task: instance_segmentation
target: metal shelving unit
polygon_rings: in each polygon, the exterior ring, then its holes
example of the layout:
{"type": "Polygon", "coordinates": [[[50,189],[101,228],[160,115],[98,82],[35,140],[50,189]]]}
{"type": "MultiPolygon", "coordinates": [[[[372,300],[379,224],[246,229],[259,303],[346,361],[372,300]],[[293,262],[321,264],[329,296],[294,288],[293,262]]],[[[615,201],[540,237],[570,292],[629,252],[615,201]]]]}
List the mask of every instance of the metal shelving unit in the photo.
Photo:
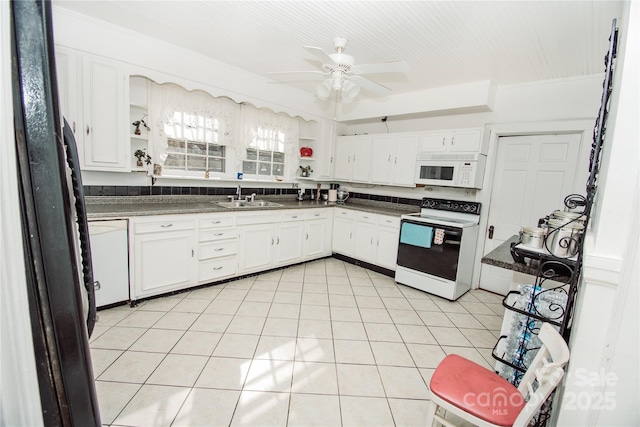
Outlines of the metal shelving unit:
{"type": "MultiPolygon", "coordinates": [[[[502,373],[513,384],[517,386],[540,346],[537,335],[543,322],[549,323],[557,328],[568,343],[573,323],[573,317],[577,294],[579,290],[583,255],[583,233],[557,239],[562,248],[576,247],[576,253],[566,257],[555,256],[550,253],[550,243],[560,229],[579,219],[573,219],[556,228],[549,228],[544,244],[547,251],[530,250],[519,246],[519,241],[511,244],[511,254],[516,262],[524,262],[528,259],[537,265],[537,274],[533,285],[507,294],[502,303],[506,310],[512,312],[516,326],[512,329],[518,336],[502,335],[494,347],[492,354],[494,358],[506,366],[502,373]]],[[[606,68],[601,103],[594,130],[589,165],[589,176],[586,186],[586,196],[575,194],[565,197],[564,204],[567,209],[583,215],[579,220],[583,222],[586,231],[597,189],[597,181],[599,172],[601,153],[604,141],[609,103],[612,87],[613,68],[617,50],[618,28],[614,18],[609,41],[609,48],[604,60],[606,68]]],[[[549,399],[534,420],[534,426],[545,426],[551,414],[551,399],[549,399]]]]}

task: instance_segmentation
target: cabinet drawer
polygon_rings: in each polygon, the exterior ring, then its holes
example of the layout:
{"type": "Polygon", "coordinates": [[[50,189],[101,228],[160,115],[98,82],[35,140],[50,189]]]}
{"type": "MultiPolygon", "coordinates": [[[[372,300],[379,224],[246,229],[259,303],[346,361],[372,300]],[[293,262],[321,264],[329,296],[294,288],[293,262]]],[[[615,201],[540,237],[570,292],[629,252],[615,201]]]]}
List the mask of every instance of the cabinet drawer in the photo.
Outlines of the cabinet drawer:
{"type": "Polygon", "coordinates": [[[358,222],[372,223],[376,223],[377,221],[377,214],[375,214],[367,212],[357,212],[356,219],[357,217],[358,222]]]}
{"type": "Polygon", "coordinates": [[[224,258],[217,258],[198,262],[198,282],[202,283],[203,282],[214,281],[226,277],[235,275],[237,270],[237,256],[231,256],[224,258]]]}
{"type": "Polygon", "coordinates": [[[200,230],[198,234],[200,242],[215,241],[233,239],[237,238],[237,230],[234,228],[230,229],[220,229],[204,230],[200,230]]]}
{"type": "Polygon", "coordinates": [[[355,219],[356,217],[356,211],[344,209],[337,208],[335,211],[335,217],[333,218],[355,219]]]}
{"type": "Polygon", "coordinates": [[[263,224],[280,222],[282,217],[281,213],[266,213],[252,212],[248,213],[238,214],[236,221],[237,225],[263,224]]]}
{"type": "Polygon", "coordinates": [[[397,228],[401,227],[400,226],[400,217],[396,217],[384,215],[378,215],[378,224],[382,226],[387,226],[397,228]]]}
{"type": "Polygon", "coordinates": [[[234,222],[232,217],[209,217],[207,218],[203,218],[198,221],[198,226],[200,229],[219,228],[224,227],[226,228],[233,227],[234,222]]]}
{"type": "Polygon", "coordinates": [[[235,254],[237,253],[237,240],[229,240],[231,241],[216,242],[200,244],[198,250],[198,259],[201,260],[212,258],[217,258],[235,254]]]}
{"type": "Polygon", "coordinates": [[[175,220],[171,219],[173,220],[157,221],[145,223],[134,223],[134,234],[140,234],[158,232],[173,231],[195,229],[195,221],[191,220],[175,220]]]}
{"type": "Polygon", "coordinates": [[[323,209],[319,210],[313,210],[310,212],[306,212],[305,215],[305,219],[309,220],[318,219],[324,219],[328,218],[329,210],[327,209],[323,209]]]}
{"type": "Polygon", "coordinates": [[[303,211],[297,211],[293,212],[287,212],[282,214],[282,222],[300,221],[305,219],[305,212],[303,211]]]}

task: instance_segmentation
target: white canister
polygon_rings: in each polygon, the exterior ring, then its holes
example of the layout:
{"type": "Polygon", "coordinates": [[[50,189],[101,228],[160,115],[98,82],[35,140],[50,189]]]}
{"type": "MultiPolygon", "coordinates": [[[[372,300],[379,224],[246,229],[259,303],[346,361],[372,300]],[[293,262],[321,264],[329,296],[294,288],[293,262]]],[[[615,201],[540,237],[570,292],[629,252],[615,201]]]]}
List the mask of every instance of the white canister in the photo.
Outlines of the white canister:
{"type": "Polygon", "coordinates": [[[337,190],[335,189],[332,189],[328,190],[328,201],[331,202],[336,202],[337,200],[337,190]]]}

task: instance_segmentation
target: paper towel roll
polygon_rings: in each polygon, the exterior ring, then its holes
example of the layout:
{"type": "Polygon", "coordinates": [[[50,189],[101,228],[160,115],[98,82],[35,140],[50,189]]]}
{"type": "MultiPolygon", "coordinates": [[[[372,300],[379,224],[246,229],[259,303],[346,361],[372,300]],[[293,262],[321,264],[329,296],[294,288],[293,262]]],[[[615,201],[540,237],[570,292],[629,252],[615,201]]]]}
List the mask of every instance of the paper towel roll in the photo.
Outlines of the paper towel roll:
{"type": "Polygon", "coordinates": [[[328,201],[331,202],[336,202],[337,200],[337,190],[333,189],[329,189],[331,190],[328,190],[328,201]]]}

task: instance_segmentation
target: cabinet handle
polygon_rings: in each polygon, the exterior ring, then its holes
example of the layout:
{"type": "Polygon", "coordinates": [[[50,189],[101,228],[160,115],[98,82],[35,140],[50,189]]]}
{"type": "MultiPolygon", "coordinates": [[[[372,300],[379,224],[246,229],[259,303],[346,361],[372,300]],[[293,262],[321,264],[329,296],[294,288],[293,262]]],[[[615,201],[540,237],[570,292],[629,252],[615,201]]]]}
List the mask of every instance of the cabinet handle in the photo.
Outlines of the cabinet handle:
{"type": "Polygon", "coordinates": [[[366,216],[363,216],[364,219],[368,219],[370,217],[366,216]]]}
{"type": "Polygon", "coordinates": [[[210,223],[214,224],[218,224],[222,222],[219,220],[217,221],[213,221],[210,223]]]}
{"type": "Polygon", "coordinates": [[[216,248],[215,251],[220,251],[224,250],[224,248],[216,248]]]}
{"type": "Polygon", "coordinates": [[[315,214],[316,218],[317,217],[321,215],[318,213],[315,214]]]}
{"type": "Polygon", "coordinates": [[[294,219],[298,217],[297,215],[293,215],[292,218],[294,218],[294,219]]]}
{"type": "Polygon", "coordinates": [[[88,124],[86,127],[86,134],[89,135],[90,133],[90,128],[88,124]]]}
{"type": "Polygon", "coordinates": [[[223,233],[218,233],[214,234],[214,236],[221,236],[225,234],[223,233]]]}
{"type": "Polygon", "coordinates": [[[271,241],[271,245],[274,245],[274,238],[272,237],[271,241]]]}
{"type": "Polygon", "coordinates": [[[391,160],[391,155],[388,155],[388,162],[392,161],[391,160]]]}
{"type": "Polygon", "coordinates": [[[348,156],[347,161],[347,163],[350,163],[351,161],[351,156],[348,156]]]}
{"type": "Polygon", "coordinates": [[[333,158],[331,155],[330,159],[330,163],[333,163],[333,158]]]}
{"type": "Polygon", "coordinates": [[[375,245],[379,247],[379,238],[377,241],[377,245],[375,245]]]}
{"type": "Polygon", "coordinates": [[[309,235],[308,234],[307,232],[306,235],[306,239],[304,240],[308,240],[309,235]]]}
{"type": "Polygon", "coordinates": [[[220,270],[224,267],[221,266],[217,266],[219,267],[214,267],[213,270],[220,270]]]}
{"type": "Polygon", "coordinates": [[[353,161],[355,164],[356,160],[356,156],[354,153],[353,157],[353,161]]]}
{"type": "Polygon", "coordinates": [[[455,137],[456,136],[452,137],[451,143],[452,147],[454,145],[455,137]]]}
{"type": "Polygon", "coordinates": [[[279,238],[278,236],[276,244],[279,245],[279,238]]]}
{"type": "Polygon", "coordinates": [[[76,123],[74,120],[72,125],[73,133],[76,134],[76,123]]]}
{"type": "Polygon", "coordinates": [[[160,227],[165,228],[171,227],[174,225],[172,224],[163,224],[161,225],[160,226],[160,227]]]}
{"type": "Polygon", "coordinates": [[[371,238],[370,244],[373,245],[373,238],[371,238]]]}
{"type": "Polygon", "coordinates": [[[397,164],[397,155],[395,158],[394,164],[397,164]]]}
{"type": "Polygon", "coordinates": [[[443,147],[445,145],[445,141],[446,137],[443,137],[442,143],[443,147]]]}
{"type": "Polygon", "coordinates": [[[352,237],[352,232],[350,232],[350,236],[349,239],[353,238],[352,237]]]}
{"type": "Polygon", "coordinates": [[[194,251],[192,248],[191,252],[191,256],[194,257],[194,251]]]}

